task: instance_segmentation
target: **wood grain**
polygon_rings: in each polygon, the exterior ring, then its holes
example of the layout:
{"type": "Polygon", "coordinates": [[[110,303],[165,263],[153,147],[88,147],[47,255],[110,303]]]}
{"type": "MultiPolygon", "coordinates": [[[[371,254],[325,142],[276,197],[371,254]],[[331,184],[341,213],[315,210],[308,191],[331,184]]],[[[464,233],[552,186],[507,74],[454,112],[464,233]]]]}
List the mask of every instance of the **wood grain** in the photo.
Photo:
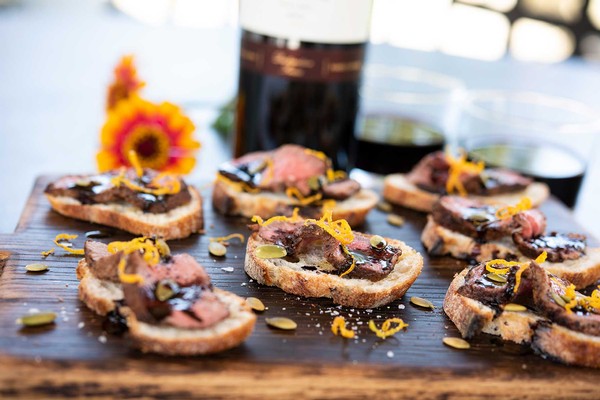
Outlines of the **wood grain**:
{"type": "MultiPolygon", "coordinates": [[[[77,282],[74,271],[78,258],[64,255],[60,249],[44,261],[51,268],[47,273],[35,275],[24,272],[25,264],[42,261],[40,253],[53,247],[52,239],[58,232],[83,233],[100,228],[88,223],[67,219],[51,211],[42,194],[48,177],[38,180],[14,235],[0,236],[0,254],[10,253],[0,278],[0,397],[102,397],[319,398],[361,398],[380,395],[389,398],[555,398],[599,398],[600,391],[596,383],[598,371],[555,364],[533,354],[525,347],[502,343],[494,337],[484,335],[472,341],[472,348],[464,352],[442,345],[442,337],[460,335],[441,309],[446,289],[454,273],[462,269],[466,264],[449,258],[425,259],[425,269],[404,298],[376,310],[361,310],[337,307],[326,299],[301,299],[274,288],[260,286],[250,280],[242,270],[245,246],[232,242],[226,257],[220,259],[207,254],[209,238],[235,232],[246,232],[246,220],[215,215],[208,206],[205,211],[207,234],[169,243],[174,252],[189,252],[205,266],[216,286],[240,295],[259,297],[269,309],[259,315],[255,332],[243,346],[214,356],[189,358],[169,358],[143,354],[131,348],[127,338],[110,335],[103,331],[102,321],[77,300],[77,282]],[[370,319],[380,322],[391,316],[403,318],[411,326],[387,341],[378,339],[365,327],[370,319]],[[15,320],[33,308],[58,312],[59,317],[54,326],[38,329],[20,329],[15,320]],[[358,340],[348,340],[333,336],[329,328],[335,313],[345,315],[350,324],[358,327],[358,340]],[[283,316],[294,319],[298,324],[296,332],[281,332],[266,327],[264,317],[283,316]],[[413,295],[431,300],[437,307],[432,311],[419,310],[407,301],[413,295]],[[235,268],[233,273],[223,271],[224,266],[235,268]]],[[[382,212],[374,210],[367,220],[365,231],[403,240],[423,253],[419,238],[425,220],[424,215],[406,210],[395,210],[407,220],[402,229],[388,225],[382,212]]],[[[552,200],[542,207],[549,217],[549,230],[578,231],[568,210],[552,200]]],[[[106,241],[129,239],[129,234],[117,232],[106,241]]],[[[80,246],[85,238],[81,237],[74,241],[80,246]]]]}

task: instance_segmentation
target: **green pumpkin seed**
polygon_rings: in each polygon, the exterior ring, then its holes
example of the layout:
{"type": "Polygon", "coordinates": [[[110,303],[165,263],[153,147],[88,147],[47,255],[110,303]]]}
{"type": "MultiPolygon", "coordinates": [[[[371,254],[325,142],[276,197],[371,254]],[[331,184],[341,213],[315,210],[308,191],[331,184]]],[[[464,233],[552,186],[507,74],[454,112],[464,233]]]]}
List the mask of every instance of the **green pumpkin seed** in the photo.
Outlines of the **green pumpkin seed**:
{"type": "Polygon", "coordinates": [[[176,295],[179,291],[179,287],[174,281],[167,279],[159,281],[155,290],[155,295],[158,301],[165,301],[170,299],[176,295]]]}
{"type": "Polygon", "coordinates": [[[455,337],[446,337],[444,338],[443,339],[443,343],[448,346],[457,349],[468,349],[470,348],[470,344],[468,342],[461,338],[455,337]]]}
{"type": "Polygon", "coordinates": [[[164,257],[169,257],[171,254],[170,249],[168,245],[165,240],[161,239],[157,239],[155,242],[157,248],[161,257],[166,258],[164,257]]]}
{"type": "Polygon", "coordinates": [[[503,306],[504,311],[509,311],[520,312],[525,311],[528,309],[524,306],[519,304],[511,303],[509,303],[503,306]]]}
{"type": "Polygon", "coordinates": [[[410,302],[414,305],[421,307],[426,308],[434,309],[435,307],[431,301],[418,297],[414,297],[414,296],[410,298],[410,302]]]}
{"type": "Polygon", "coordinates": [[[313,191],[318,191],[321,187],[319,177],[315,176],[309,178],[308,183],[309,188],[313,191]]]}
{"type": "Polygon", "coordinates": [[[507,279],[505,276],[494,273],[490,273],[486,275],[486,277],[487,279],[498,283],[507,283],[507,279]]]}
{"type": "Polygon", "coordinates": [[[383,212],[388,213],[392,211],[393,209],[392,205],[390,203],[384,202],[379,202],[377,205],[377,209],[383,212]]]}
{"type": "Polygon", "coordinates": [[[215,256],[221,257],[226,255],[227,250],[226,248],[222,243],[218,242],[211,242],[208,247],[209,253],[215,256]]]}
{"type": "Polygon", "coordinates": [[[390,214],[389,216],[388,214],[387,220],[388,224],[399,227],[404,225],[405,221],[404,218],[396,214],[390,214]]]}
{"type": "Polygon", "coordinates": [[[553,291],[552,290],[551,295],[555,303],[564,308],[566,306],[567,302],[566,303],[562,296],[557,293],[553,291]]]}
{"type": "Polygon", "coordinates": [[[286,256],[287,252],[285,248],[281,246],[277,245],[262,245],[257,247],[255,253],[257,257],[262,259],[281,258],[286,256]]]}
{"type": "Polygon", "coordinates": [[[254,311],[261,312],[265,310],[265,307],[261,300],[257,298],[253,297],[247,297],[246,302],[254,311]]]}
{"type": "Polygon", "coordinates": [[[16,322],[25,326],[30,327],[45,325],[50,324],[54,322],[56,318],[56,314],[52,312],[43,312],[41,313],[35,313],[26,315],[16,320],[16,322]]]}
{"type": "Polygon", "coordinates": [[[370,245],[375,248],[380,249],[381,249],[387,246],[387,242],[386,241],[382,236],[378,235],[373,235],[370,239],[370,245]]]}
{"type": "Polygon", "coordinates": [[[48,266],[44,264],[39,263],[35,263],[33,264],[29,264],[25,266],[26,271],[29,272],[44,272],[48,270],[48,266]]]}
{"type": "Polygon", "coordinates": [[[269,326],[275,328],[283,330],[295,330],[297,327],[297,323],[294,321],[288,318],[282,317],[276,317],[272,318],[266,318],[265,321],[269,326]]]}

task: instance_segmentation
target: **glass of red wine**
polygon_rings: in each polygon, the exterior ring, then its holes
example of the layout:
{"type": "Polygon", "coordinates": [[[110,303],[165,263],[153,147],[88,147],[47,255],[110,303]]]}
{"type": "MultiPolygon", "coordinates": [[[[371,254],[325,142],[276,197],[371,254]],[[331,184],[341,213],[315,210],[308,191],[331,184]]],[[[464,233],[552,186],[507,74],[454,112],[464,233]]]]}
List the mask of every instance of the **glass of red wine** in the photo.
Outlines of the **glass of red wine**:
{"type": "Polygon", "coordinates": [[[408,171],[426,154],[443,149],[450,131],[458,116],[460,101],[465,92],[463,83],[459,80],[440,73],[412,67],[391,67],[379,65],[369,65],[366,69],[360,95],[360,104],[354,139],[350,152],[353,169],[352,176],[366,185],[373,185],[379,175],[408,171]]]}
{"type": "Polygon", "coordinates": [[[534,92],[495,90],[471,91],[465,98],[457,127],[458,141],[459,145],[465,148],[470,158],[484,161],[488,166],[510,168],[549,185],[552,194],[570,208],[575,208],[585,173],[592,156],[597,137],[600,132],[600,117],[596,111],[584,104],[571,99],[552,96],[534,92]]]}

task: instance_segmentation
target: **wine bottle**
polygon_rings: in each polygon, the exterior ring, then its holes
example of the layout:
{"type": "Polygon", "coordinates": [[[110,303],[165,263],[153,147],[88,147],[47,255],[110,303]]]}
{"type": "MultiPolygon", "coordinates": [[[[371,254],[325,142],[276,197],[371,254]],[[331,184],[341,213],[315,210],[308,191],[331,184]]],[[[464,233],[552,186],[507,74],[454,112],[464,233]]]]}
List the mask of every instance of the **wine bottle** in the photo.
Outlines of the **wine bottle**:
{"type": "Polygon", "coordinates": [[[286,143],[294,143],[325,152],[338,168],[347,168],[349,147],[353,136],[359,96],[358,95],[368,36],[372,0],[240,0],[240,24],[242,28],[238,93],[236,112],[236,131],[234,152],[236,157],[251,151],[272,149],[286,143]]]}

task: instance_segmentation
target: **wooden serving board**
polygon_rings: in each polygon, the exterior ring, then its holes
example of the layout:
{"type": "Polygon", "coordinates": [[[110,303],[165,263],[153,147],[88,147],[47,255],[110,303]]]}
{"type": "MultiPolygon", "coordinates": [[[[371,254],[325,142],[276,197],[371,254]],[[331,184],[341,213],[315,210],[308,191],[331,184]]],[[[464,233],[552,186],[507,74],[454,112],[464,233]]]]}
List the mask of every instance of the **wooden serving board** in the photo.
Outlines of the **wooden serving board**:
{"type": "MultiPolygon", "coordinates": [[[[116,398],[132,397],[285,398],[363,398],[368,395],[386,398],[464,398],[487,397],[520,398],[599,398],[598,370],[560,365],[534,355],[527,347],[503,343],[494,337],[483,335],[471,341],[471,350],[456,350],[441,344],[444,336],[460,336],[442,310],[443,297],[454,273],[467,265],[449,258],[426,259],[423,272],[404,298],[378,309],[362,310],[337,307],[325,299],[304,299],[251,281],[243,269],[245,246],[233,242],[225,258],[212,257],[207,250],[209,238],[236,232],[247,234],[246,220],[215,215],[210,208],[209,190],[204,190],[206,234],[170,243],[173,251],[190,253],[205,266],[216,286],[245,297],[259,297],[268,308],[258,319],[254,333],[241,347],[216,355],[201,357],[165,357],[143,354],[131,348],[128,338],[103,333],[101,318],[94,315],[78,299],[75,272],[78,257],[64,256],[61,249],[43,261],[40,253],[53,247],[52,239],[61,232],[81,234],[74,244],[81,246],[86,232],[99,226],[66,218],[52,212],[43,195],[43,190],[50,178],[38,178],[14,235],[0,235],[0,264],[4,264],[0,278],[0,397],[53,397],[88,396],[116,398]],[[21,329],[14,321],[32,308],[57,312],[59,316],[52,327],[21,329]],[[380,340],[366,327],[370,318],[379,323],[389,317],[401,317],[411,326],[388,340],[380,340]],[[348,340],[332,335],[330,328],[333,315],[339,313],[358,328],[358,340],[348,340]],[[266,326],[264,318],[275,316],[290,317],[299,324],[295,332],[276,331],[266,326]],[[429,311],[412,306],[408,300],[412,296],[423,297],[435,303],[435,310],[429,311]],[[44,261],[51,269],[42,275],[25,273],[25,264],[44,261]],[[233,268],[233,272],[224,271],[225,266],[233,268]]],[[[419,237],[425,222],[425,215],[405,210],[395,210],[406,219],[406,225],[400,228],[386,224],[386,214],[375,209],[369,216],[365,231],[403,240],[423,253],[419,237]]],[[[564,231],[583,231],[574,222],[570,212],[553,199],[542,206],[549,219],[549,228],[564,231]]],[[[119,232],[105,241],[130,239],[131,235],[119,232]]]]}

